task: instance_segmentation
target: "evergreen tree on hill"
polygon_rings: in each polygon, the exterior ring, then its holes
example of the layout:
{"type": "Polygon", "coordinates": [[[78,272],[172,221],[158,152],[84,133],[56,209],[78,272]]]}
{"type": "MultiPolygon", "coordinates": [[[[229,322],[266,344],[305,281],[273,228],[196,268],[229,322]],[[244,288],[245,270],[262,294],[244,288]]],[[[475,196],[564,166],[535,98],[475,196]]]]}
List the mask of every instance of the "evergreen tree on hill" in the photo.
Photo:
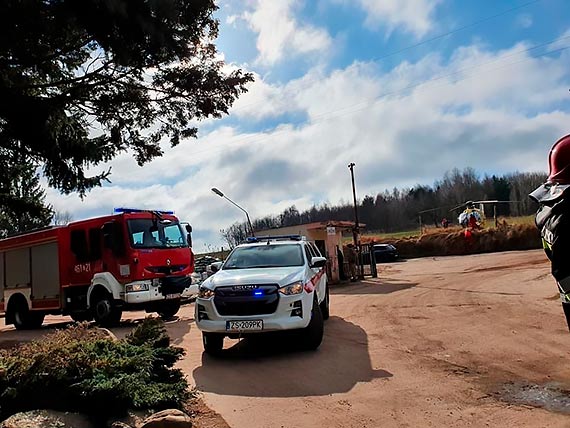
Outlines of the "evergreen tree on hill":
{"type": "Polygon", "coordinates": [[[0,238],[16,233],[30,230],[49,225],[53,215],[53,211],[51,207],[45,204],[45,192],[40,183],[40,177],[38,171],[38,166],[19,154],[0,148],[0,238]]]}

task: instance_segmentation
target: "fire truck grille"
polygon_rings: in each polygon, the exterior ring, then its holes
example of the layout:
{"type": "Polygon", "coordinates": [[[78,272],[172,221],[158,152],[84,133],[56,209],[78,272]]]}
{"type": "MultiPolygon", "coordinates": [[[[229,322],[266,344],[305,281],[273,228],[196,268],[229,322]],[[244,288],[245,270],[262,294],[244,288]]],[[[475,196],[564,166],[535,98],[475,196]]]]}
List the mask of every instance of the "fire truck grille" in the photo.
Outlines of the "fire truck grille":
{"type": "Polygon", "coordinates": [[[215,291],[214,303],[219,314],[223,316],[235,316],[258,315],[271,314],[275,312],[278,306],[279,298],[278,286],[275,284],[262,284],[258,285],[239,285],[223,287],[219,287],[215,291]]]}
{"type": "Polygon", "coordinates": [[[169,275],[183,270],[188,266],[186,265],[174,265],[170,266],[150,266],[146,268],[148,270],[154,273],[159,273],[169,275]]]}
{"type": "Polygon", "coordinates": [[[161,279],[161,291],[163,295],[175,294],[182,293],[184,289],[191,285],[191,281],[190,277],[184,276],[168,276],[161,279]]]}

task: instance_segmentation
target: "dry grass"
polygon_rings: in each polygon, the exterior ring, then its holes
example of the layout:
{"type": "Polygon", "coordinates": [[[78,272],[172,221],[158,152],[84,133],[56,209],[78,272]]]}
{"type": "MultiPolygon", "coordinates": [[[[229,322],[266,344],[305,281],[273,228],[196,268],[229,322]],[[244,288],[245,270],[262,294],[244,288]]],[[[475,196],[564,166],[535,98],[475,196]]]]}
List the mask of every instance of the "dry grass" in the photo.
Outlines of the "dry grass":
{"type": "Polygon", "coordinates": [[[363,237],[363,242],[381,242],[394,244],[402,257],[407,258],[434,256],[459,255],[500,251],[523,250],[541,248],[541,240],[538,231],[534,225],[522,224],[504,224],[497,228],[489,228],[473,231],[470,238],[466,237],[464,230],[457,227],[446,229],[432,229],[420,236],[409,237],[401,239],[378,239],[374,237],[363,237]]]}
{"type": "MultiPolygon", "coordinates": [[[[423,227],[421,233],[419,229],[390,233],[364,233],[361,238],[363,243],[374,242],[381,242],[405,239],[419,238],[426,235],[445,234],[445,235],[464,230],[460,225],[453,225],[446,229],[430,225],[423,227]]],[[[499,229],[509,226],[522,225],[530,226],[534,227],[535,215],[514,217],[498,217],[499,229]]],[[[495,229],[494,220],[487,218],[483,230],[495,229]]],[[[347,243],[352,241],[352,237],[348,236],[342,240],[347,243]]]]}

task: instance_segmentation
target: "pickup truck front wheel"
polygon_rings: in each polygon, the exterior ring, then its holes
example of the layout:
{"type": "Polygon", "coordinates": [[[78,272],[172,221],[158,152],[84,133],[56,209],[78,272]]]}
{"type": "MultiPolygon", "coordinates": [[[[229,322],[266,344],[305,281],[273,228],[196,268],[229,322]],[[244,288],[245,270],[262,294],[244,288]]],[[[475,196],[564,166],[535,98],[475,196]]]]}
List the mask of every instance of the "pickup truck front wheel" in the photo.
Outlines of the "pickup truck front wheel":
{"type": "Polygon", "coordinates": [[[224,335],[216,333],[212,333],[202,332],[203,339],[203,343],[204,349],[206,353],[212,356],[218,356],[221,354],[223,347],[224,335]]]}
{"type": "Polygon", "coordinates": [[[323,314],[322,316],[321,308],[315,299],[311,313],[311,319],[308,326],[302,330],[301,335],[301,342],[303,349],[310,350],[316,350],[320,345],[322,341],[323,335],[324,325],[323,314]]]}

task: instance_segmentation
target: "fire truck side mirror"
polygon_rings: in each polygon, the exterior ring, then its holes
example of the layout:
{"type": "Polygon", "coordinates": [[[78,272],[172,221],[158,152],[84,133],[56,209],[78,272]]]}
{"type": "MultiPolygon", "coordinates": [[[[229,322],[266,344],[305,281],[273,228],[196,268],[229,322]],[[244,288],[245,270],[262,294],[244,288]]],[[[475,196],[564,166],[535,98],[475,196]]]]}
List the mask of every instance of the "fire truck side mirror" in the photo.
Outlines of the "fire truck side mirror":
{"type": "Polygon", "coordinates": [[[124,256],[125,252],[125,248],[121,224],[114,222],[107,222],[102,226],[103,242],[104,247],[112,250],[115,256],[124,256]]]}
{"type": "Polygon", "coordinates": [[[187,243],[189,247],[192,247],[192,237],[191,235],[192,231],[192,227],[190,224],[186,224],[185,227],[185,228],[187,232],[187,243]]]}
{"type": "Polygon", "coordinates": [[[104,247],[109,249],[113,249],[114,245],[113,242],[113,238],[114,226],[113,222],[107,222],[102,226],[103,242],[104,247]]]}

